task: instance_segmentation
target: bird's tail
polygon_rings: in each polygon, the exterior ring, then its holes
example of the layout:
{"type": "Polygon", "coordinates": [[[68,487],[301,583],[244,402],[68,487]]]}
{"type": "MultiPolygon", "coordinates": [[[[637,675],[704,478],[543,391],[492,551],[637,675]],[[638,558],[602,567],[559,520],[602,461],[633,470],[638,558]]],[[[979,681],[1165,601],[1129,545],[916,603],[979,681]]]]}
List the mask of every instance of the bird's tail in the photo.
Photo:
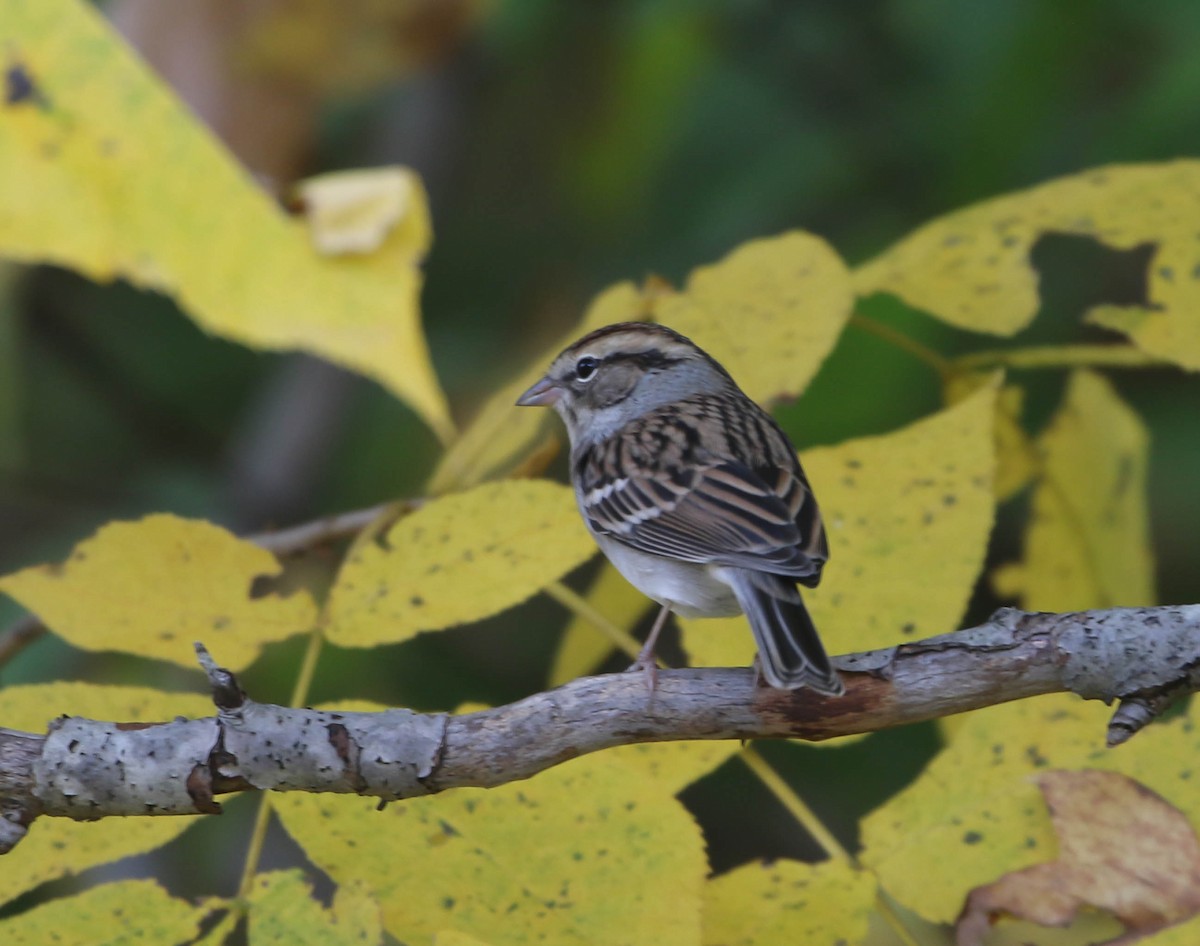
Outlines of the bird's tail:
{"type": "Polygon", "coordinates": [[[791,690],[808,687],[827,695],[838,696],[844,693],[844,686],[837,672],[832,666],[793,580],[780,576],[743,569],[729,568],[727,573],[738,601],[749,621],[758,647],[764,677],[772,687],[791,690]]]}

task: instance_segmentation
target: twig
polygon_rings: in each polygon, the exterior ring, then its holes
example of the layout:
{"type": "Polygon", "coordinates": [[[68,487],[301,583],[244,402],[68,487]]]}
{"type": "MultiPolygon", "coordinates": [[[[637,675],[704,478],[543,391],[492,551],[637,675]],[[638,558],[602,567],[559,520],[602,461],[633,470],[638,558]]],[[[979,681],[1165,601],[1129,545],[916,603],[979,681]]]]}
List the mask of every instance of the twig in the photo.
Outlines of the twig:
{"type": "Polygon", "coordinates": [[[0,634],[0,666],[4,665],[23,649],[39,637],[46,629],[44,624],[35,615],[27,614],[19,618],[0,634]]]}
{"type": "Polygon", "coordinates": [[[851,315],[848,324],[876,336],[900,350],[904,351],[916,358],[934,370],[940,377],[945,378],[952,371],[953,363],[943,355],[906,334],[897,330],[886,324],[856,311],[851,315]]]}
{"type": "Polygon", "coordinates": [[[1077,367],[1138,368],[1175,367],[1168,361],[1158,358],[1130,345],[1120,344],[1077,344],[1036,346],[977,351],[954,359],[953,364],[957,368],[980,369],[1003,367],[1018,369],[1057,369],[1077,367]]]}
{"type": "MultiPolygon", "coordinates": [[[[355,536],[370,524],[387,515],[397,515],[420,508],[426,500],[418,498],[395,501],[324,517],[292,527],[246,536],[247,540],[281,557],[298,553],[321,545],[355,536]]],[[[46,626],[36,615],[26,614],[0,632],[0,668],[47,630],[46,626]]]]}
{"type": "Polygon", "coordinates": [[[329,516],[288,528],[272,531],[267,531],[248,536],[247,540],[279,556],[291,555],[324,544],[352,537],[380,518],[390,513],[394,515],[419,508],[425,502],[419,498],[378,504],[370,507],[329,516]]]}

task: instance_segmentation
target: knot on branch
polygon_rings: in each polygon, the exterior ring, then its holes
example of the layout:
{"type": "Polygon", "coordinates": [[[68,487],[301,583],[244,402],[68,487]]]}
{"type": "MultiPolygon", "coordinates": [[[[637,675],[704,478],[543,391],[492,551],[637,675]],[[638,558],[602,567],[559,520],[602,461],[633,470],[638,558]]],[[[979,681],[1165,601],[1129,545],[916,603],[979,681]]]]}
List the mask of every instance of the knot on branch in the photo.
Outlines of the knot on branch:
{"type": "Polygon", "coordinates": [[[214,705],[223,713],[239,710],[243,707],[247,699],[246,694],[241,688],[234,674],[230,671],[217,665],[202,642],[194,642],[198,660],[209,681],[214,705]]]}

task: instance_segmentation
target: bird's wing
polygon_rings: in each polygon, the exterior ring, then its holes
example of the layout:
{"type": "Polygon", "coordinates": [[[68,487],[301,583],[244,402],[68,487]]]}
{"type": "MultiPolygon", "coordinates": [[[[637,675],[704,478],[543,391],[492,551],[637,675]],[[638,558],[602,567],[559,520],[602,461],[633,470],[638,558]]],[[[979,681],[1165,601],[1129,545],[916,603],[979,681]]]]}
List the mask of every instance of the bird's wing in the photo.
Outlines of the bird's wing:
{"type": "Polygon", "coordinates": [[[799,471],[773,470],[761,474],[734,460],[607,480],[594,485],[584,484],[579,496],[582,512],[593,530],[639,550],[691,562],[721,564],[792,576],[800,580],[817,576],[825,558],[824,539],[814,501],[799,471]],[[810,522],[816,534],[801,531],[810,522]]]}

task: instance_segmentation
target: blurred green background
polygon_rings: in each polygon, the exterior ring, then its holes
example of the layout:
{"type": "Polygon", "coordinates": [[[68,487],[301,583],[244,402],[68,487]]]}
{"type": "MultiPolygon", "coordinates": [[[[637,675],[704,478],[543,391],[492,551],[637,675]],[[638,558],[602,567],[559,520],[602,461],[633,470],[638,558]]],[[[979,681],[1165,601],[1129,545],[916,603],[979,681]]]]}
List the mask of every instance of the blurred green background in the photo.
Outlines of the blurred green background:
{"type": "MultiPolygon", "coordinates": [[[[1200,154],[1200,5],[1184,0],[955,3],[944,0],[610,2],[381,0],[170,4],[125,0],[104,10],[271,190],[283,196],[294,179],[329,169],[398,162],[414,165],[430,188],[435,234],[422,307],[434,360],[461,424],[491,390],[573,324],[590,297],[616,280],[658,274],[674,282],[753,237],[801,227],[826,237],[853,265],[927,220],[968,203],[1108,162],[1153,161],[1200,154]]],[[[438,453],[432,434],[379,387],[304,357],[261,354],[203,335],[166,300],[119,285],[100,287],[57,269],[0,269],[0,572],[59,557],[103,522],[163,509],[211,519],[246,533],[420,492],[438,453]]],[[[425,637],[381,654],[325,650],[312,701],[356,696],[429,709],[513,699],[543,686],[564,612],[538,600],[483,625],[425,637]]],[[[1150,428],[1152,530],[1163,602],[1200,601],[1200,498],[1200,380],[1166,369],[1110,374],[1150,428]]],[[[852,327],[808,392],[777,413],[801,448],[890,429],[938,408],[938,379],[911,357],[852,327]]],[[[850,841],[856,818],[912,776],[938,743],[929,726],[830,751],[777,745],[767,751],[850,841]]],[[[1082,240],[1049,237],[1036,250],[1046,305],[1017,345],[1107,338],[1077,321],[1090,303],[1138,299],[1147,253],[1117,254],[1082,240]]],[[[686,794],[708,827],[718,868],[758,854],[816,854],[749,775],[730,766],[686,794]]],[[[82,678],[200,689],[200,677],[145,662],[83,654],[45,636],[0,671],[0,683],[82,678]]],[[[888,299],[872,299],[869,313],[949,354],[1003,344],[953,331],[888,299]]],[[[301,647],[277,646],[244,679],[256,699],[287,700],[301,647]]],[[[1028,372],[1027,426],[1039,430],[1062,392],[1061,372],[1028,372]]],[[[993,564],[1016,556],[1025,507],[1021,497],[1004,508],[991,551],[993,564]]],[[[321,549],[292,565],[318,584],[337,558],[321,549]]],[[[982,587],[967,622],[1000,604],[982,587]]],[[[0,624],[20,613],[1,600],[0,624]]]]}

